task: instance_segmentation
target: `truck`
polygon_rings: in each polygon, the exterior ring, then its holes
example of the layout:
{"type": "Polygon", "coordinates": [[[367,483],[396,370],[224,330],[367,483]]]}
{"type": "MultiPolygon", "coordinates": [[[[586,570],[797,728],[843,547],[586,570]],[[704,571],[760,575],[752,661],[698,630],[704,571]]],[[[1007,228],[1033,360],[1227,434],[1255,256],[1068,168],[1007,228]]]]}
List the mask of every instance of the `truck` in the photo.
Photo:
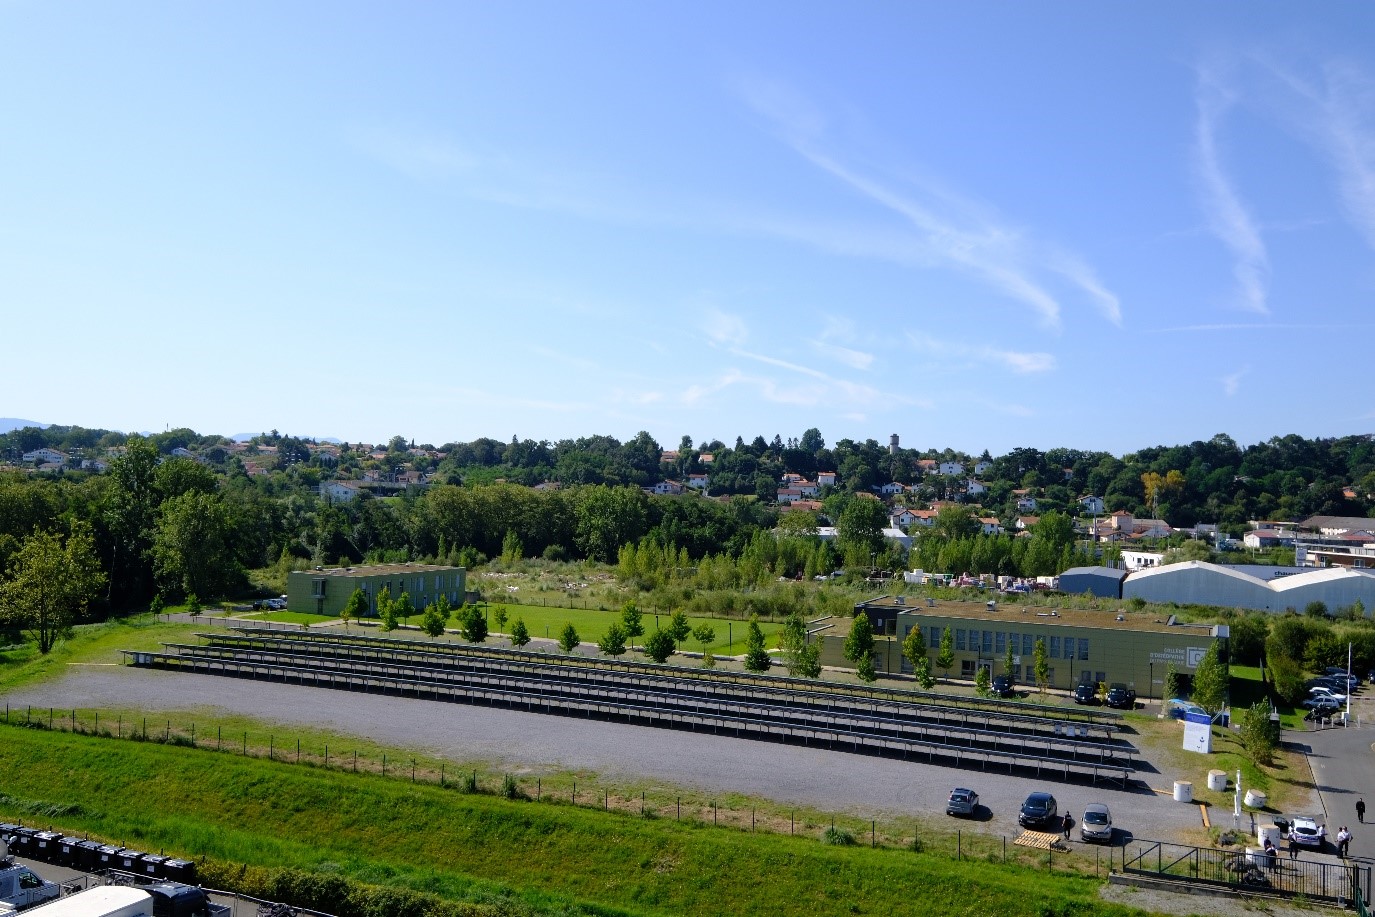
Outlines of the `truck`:
{"type": "Polygon", "coordinates": [[[23,917],[230,917],[230,906],[213,904],[200,887],[171,882],[161,882],[142,886],[111,885],[94,887],[42,905],[25,912],[23,917]]]}
{"type": "Polygon", "coordinates": [[[47,881],[27,867],[20,864],[9,855],[7,843],[0,839],[0,914],[21,910],[59,897],[61,889],[57,884],[47,881]]]}

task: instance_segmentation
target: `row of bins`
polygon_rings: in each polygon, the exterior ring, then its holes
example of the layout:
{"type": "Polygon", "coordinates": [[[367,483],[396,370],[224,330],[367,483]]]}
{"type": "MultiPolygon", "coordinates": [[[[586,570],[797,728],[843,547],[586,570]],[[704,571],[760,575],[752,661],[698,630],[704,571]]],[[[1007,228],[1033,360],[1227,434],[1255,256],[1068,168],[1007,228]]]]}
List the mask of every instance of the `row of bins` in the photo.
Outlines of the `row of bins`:
{"type": "Polygon", "coordinates": [[[140,851],[49,831],[13,824],[0,824],[0,838],[7,840],[11,853],[17,856],[89,872],[115,870],[152,878],[195,884],[196,867],[194,862],[140,851]]]}

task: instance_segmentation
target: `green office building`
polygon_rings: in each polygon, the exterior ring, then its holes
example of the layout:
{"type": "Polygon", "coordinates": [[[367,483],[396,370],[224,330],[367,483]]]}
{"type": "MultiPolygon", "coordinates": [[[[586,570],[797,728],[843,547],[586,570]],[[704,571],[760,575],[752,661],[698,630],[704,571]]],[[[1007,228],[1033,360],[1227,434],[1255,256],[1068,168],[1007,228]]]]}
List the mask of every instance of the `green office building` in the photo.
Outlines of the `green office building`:
{"type": "Polygon", "coordinates": [[[368,614],[375,616],[377,612],[377,596],[385,590],[395,599],[403,592],[408,593],[416,610],[420,611],[443,595],[455,609],[465,601],[466,569],[459,567],[406,563],[353,566],[289,572],[287,594],[289,611],[337,616],[355,589],[361,589],[368,600],[368,614]]]}
{"type": "MultiPolygon", "coordinates": [[[[949,627],[954,645],[954,663],[948,675],[972,680],[980,667],[989,667],[991,675],[1005,674],[1007,650],[1012,649],[1012,675],[1019,684],[1035,684],[1034,653],[1037,640],[1045,641],[1050,687],[1069,690],[1082,679],[1108,683],[1122,682],[1135,689],[1141,698],[1160,698],[1167,669],[1172,663],[1180,674],[1192,675],[1212,641],[1228,639],[1228,626],[1185,624],[1144,612],[1065,609],[990,602],[943,602],[908,596],[882,596],[856,605],[856,613],[868,615],[876,636],[875,667],[879,672],[912,673],[912,667],[902,655],[902,643],[913,628],[921,628],[935,675],[945,675],[935,664],[943,633],[949,627]]],[[[823,665],[850,667],[842,652],[850,621],[838,621],[820,631],[823,665]]]]}

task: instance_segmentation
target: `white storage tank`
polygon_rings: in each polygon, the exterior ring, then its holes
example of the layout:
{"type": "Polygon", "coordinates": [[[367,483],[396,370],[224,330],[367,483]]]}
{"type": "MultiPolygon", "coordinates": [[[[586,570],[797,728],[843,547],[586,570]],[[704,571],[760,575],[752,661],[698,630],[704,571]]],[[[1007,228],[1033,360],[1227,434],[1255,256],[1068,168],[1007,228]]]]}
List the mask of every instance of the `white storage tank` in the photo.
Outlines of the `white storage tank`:
{"type": "Polygon", "coordinates": [[[1192,783],[1188,781],[1175,781],[1173,799],[1178,802],[1192,802],[1192,783]]]}
{"type": "Polygon", "coordinates": [[[1214,769],[1209,771],[1207,783],[1208,789],[1212,791],[1225,791],[1228,780],[1226,771],[1218,769],[1214,769]]]}

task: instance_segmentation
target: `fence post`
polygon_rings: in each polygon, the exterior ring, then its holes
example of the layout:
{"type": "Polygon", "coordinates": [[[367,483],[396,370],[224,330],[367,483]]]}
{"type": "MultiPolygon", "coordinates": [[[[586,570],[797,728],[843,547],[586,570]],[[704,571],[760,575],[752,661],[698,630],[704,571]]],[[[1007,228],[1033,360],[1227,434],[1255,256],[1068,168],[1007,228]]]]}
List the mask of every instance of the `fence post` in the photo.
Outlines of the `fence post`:
{"type": "Polygon", "coordinates": [[[962,828],[957,831],[957,861],[962,860],[962,828]]]}

